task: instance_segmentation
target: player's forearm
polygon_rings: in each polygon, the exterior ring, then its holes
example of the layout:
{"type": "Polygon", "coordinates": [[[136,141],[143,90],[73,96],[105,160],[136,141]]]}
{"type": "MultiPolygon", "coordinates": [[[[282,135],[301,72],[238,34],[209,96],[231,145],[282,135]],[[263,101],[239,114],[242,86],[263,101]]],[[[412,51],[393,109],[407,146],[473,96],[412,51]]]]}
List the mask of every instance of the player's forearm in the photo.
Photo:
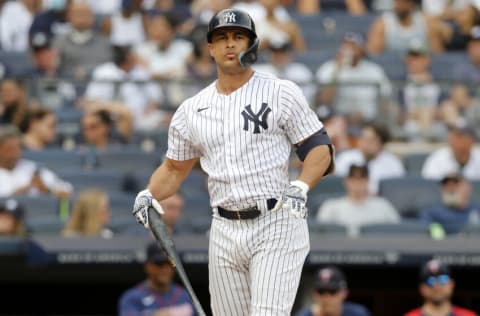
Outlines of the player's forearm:
{"type": "Polygon", "coordinates": [[[153,196],[159,201],[163,200],[167,198],[177,192],[186,177],[191,170],[196,160],[185,161],[176,163],[168,159],[166,159],[155,171],[152,175],[149,182],[148,187],[153,196]]]}
{"type": "Polygon", "coordinates": [[[309,152],[304,161],[302,169],[298,179],[306,183],[311,189],[322,178],[329,167],[333,158],[330,153],[329,145],[322,145],[314,148],[309,152]]]}

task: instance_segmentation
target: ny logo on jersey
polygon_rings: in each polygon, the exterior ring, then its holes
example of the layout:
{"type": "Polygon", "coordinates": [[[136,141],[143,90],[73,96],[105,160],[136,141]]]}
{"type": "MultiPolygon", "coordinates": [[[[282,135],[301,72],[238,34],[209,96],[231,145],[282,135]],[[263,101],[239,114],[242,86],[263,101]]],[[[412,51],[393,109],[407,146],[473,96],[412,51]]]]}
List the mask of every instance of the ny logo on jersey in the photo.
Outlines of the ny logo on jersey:
{"type": "Polygon", "coordinates": [[[269,108],[267,103],[262,103],[261,108],[257,113],[254,113],[251,108],[251,105],[247,105],[241,113],[244,119],[244,124],[243,129],[248,132],[249,126],[249,121],[253,122],[254,126],[253,133],[256,134],[260,133],[260,125],[265,131],[268,127],[267,119],[271,109],[269,108]]]}
{"type": "Polygon", "coordinates": [[[236,16],[234,12],[229,12],[224,15],[225,23],[236,23],[236,16]]]}

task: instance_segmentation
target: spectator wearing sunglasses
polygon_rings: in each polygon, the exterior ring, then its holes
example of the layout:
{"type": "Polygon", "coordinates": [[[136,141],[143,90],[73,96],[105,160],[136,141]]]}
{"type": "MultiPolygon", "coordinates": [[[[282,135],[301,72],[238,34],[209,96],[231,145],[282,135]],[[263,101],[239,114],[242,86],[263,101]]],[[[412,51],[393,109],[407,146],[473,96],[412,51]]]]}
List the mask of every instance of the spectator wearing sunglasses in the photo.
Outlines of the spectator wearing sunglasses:
{"type": "Polygon", "coordinates": [[[452,305],[451,300],[455,284],[451,276],[449,267],[444,263],[440,262],[439,260],[433,259],[423,265],[420,272],[420,281],[419,290],[424,300],[424,302],[422,306],[407,313],[403,316],[419,316],[426,315],[435,316],[439,315],[460,316],[476,316],[477,314],[472,311],[452,305]]]}
{"type": "Polygon", "coordinates": [[[314,287],[312,294],[313,304],[297,313],[296,316],[370,316],[370,314],[366,308],[360,305],[345,301],[348,295],[348,290],[346,278],[341,270],[333,266],[328,266],[316,271],[314,287]]]}

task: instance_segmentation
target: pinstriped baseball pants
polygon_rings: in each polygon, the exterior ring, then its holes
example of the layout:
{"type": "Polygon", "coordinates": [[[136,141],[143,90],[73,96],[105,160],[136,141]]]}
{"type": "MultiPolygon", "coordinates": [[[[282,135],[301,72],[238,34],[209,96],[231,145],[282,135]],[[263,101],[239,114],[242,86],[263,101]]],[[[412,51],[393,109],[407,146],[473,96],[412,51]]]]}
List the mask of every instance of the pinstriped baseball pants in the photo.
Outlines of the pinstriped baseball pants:
{"type": "Polygon", "coordinates": [[[263,212],[258,218],[247,220],[234,220],[222,218],[214,210],[209,245],[209,287],[211,298],[211,305],[214,316],[290,316],[291,311],[297,292],[304,262],[310,248],[308,229],[306,220],[293,217],[288,210],[281,210],[263,212]]]}

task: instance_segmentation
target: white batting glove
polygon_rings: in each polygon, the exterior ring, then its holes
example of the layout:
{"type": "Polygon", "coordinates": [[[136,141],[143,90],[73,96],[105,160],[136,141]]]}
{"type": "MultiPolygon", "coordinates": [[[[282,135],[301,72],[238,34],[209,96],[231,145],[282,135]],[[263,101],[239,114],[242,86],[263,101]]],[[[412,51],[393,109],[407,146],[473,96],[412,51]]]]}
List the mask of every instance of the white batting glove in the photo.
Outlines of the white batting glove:
{"type": "Polygon", "coordinates": [[[158,201],[154,198],[149,190],[145,188],[145,190],[139,192],[136,196],[132,212],[138,222],[143,225],[148,229],[149,228],[148,217],[148,208],[152,207],[161,215],[165,214],[164,213],[163,209],[158,201]]]}
{"type": "Polygon", "coordinates": [[[308,211],[306,206],[307,198],[307,193],[309,189],[308,185],[304,181],[296,180],[291,182],[289,186],[281,198],[282,206],[288,208],[289,211],[297,218],[303,219],[307,217],[308,211]]]}

